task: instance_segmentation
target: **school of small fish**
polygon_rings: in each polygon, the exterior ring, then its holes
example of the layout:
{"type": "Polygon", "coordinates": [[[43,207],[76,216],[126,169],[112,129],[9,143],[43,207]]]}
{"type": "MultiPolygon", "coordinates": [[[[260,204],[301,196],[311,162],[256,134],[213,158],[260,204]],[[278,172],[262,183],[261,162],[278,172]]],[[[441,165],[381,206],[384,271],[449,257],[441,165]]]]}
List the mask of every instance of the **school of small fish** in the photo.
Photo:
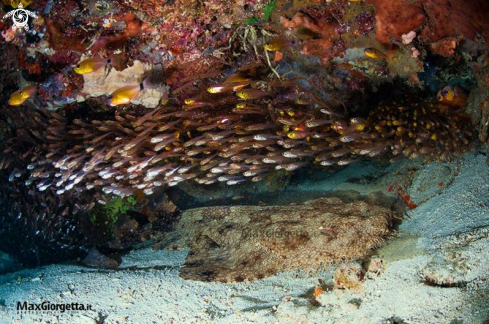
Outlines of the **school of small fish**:
{"type": "MultiPolygon", "coordinates": [[[[193,180],[200,184],[224,183],[234,185],[250,180],[254,182],[264,180],[278,170],[291,171],[316,164],[326,167],[336,165],[344,166],[362,159],[380,156],[439,159],[448,159],[452,153],[468,149],[472,135],[467,120],[451,110],[447,111],[429,102],[412,103],[409,99],[386,103],[373,110],[367,118],[346,119],[301,84],[299,79],[292,78],[281,81],[261,78],[257,80],[244,68],[217,84],[215,78],[207,79],[205,89],[183,94],[184,99],[149,111],[142,115],[135,110],[116,109],[113,119],[97,120],[68,119],[60,113],[31,110],[29,114],[34,123],[27,131],[38,144],[23,158],[31,160],[26,170],[15,169],[9,180],[25,179],[25,185],[39,191],[54,190],[58,196],[74,190],[78,192],[99,188],[104,194],[126,197],[140,190],[149,195],[161,187],[174,186],[183,181],[193,180]]],[[[107,100],[108,105],[115,106],[126,103],[143,88],[143,84],[127,86],[115,91],[107,100]]],[[[84,71],[99,69],[109,63],[105,60],[94,60],[77,65],[84,71]]],[[[0,169],[6,169],[13,160],[6,149],[0,163],[0,169]]],[[[22,101],[28,91],[24,88],[13,100],[22,101]]]]}

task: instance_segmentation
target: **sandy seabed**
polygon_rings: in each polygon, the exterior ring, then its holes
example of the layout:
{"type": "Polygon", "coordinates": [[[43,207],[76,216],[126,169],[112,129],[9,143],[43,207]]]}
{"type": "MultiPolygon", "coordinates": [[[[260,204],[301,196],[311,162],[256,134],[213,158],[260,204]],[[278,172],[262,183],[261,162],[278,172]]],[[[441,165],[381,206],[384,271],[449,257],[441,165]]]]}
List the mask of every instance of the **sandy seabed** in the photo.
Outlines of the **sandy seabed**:
{"type": "MultiPolygon", "coordinates": [[[[318,279],[332,282],[332,268],[310,275],[299,272],[285,272],[259,281],[230,284],[186,281],[177,275],[189,250],[172,251],[145,249],[133,251],[124,257],[120,268],[116,270],[93,269],[75,265],[53,265],[6,274],[0,277],[0,323],[483,323],[489,319],[489,168],[486,155],[473,153],[449,163],[436,163],[420,166],[414,174],[411,186],[408,190],[418,207],[407,212],[396,236],[375,252],[383,260],[383,269],[377,274],[369,274],[359,289],[326,291],[311,301],[311,294],[318,279]],[[77,311],[16,311],[17,302],[40,303],[44,301],[54,304],[78,303],[91,305],[93,310],[77,311]]],[[[332,177],[321,182],[300,185],[303,190],[353,189],[364,193],[375,188],[359,185],[346,184],[343,178],[376,171],[370,167],[352,166],[332,177]]],[[[385,176],[386,182],[393,173],[402,171],[402,166],[393,166],[385,176]]]]}

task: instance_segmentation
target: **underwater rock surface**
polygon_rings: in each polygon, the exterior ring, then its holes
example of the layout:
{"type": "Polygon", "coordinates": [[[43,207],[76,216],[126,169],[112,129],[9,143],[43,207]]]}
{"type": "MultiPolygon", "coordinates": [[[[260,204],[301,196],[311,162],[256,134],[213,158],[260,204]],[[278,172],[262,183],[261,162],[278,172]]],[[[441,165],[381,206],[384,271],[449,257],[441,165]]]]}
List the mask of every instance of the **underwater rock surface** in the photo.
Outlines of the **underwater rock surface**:
{"type": "MultiPolygon", "coordinates": [[[[84,86],[82,92],[86,94],[86,97],[97,97],[105,95],[108,96],[116,90],[129,84],[140,84],[143,80],[154,68],[151,64],[145,64],[142,62],[138,60],[134,61],[132,66],[120,71],[113,69],[108,72],[104,69],[100,69],[99,71],[92,73],[83,75],[84,79],[84,86]]],[[[130,103],[143,105],[147,108],[154,108],[158,106],[163,97],[168,95],[168,91],[166,87],[162,86],[150,89],[143,89],[130,103]]]]}
{"type": "Polygon", "coordinates": [[[383,244],[385,236],[389,233],[391,222],[395,215],[389,209],[360,202],[345,203],[337,198],[319,198],[299,205],[281,206],[231,206],[198,208],[185,211],[176,225],[176,231],[180,239],[171,243],[170,248],[189,246],[190,252],[180,272],[180,276],[185,279],[208,281],[231,282],[261,279],[275,274],[280,271],[299,269],[310,271],[325,267],[331,263],[349,260],[359,260],[371,253],[373,249],[383,244]]]}

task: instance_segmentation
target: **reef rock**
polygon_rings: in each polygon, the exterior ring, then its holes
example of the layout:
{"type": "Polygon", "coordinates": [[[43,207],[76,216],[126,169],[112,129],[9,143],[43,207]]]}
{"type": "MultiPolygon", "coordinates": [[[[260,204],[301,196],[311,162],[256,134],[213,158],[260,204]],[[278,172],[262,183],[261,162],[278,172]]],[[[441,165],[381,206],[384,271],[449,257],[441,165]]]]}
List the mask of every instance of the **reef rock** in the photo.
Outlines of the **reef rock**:
{"type": "Polygon", "coordinates": [[[438,54],[445,57],[448,57],[454,54],[457,46],[459,42],[459,39],[454,37],[448,37],[450,38],[442,39],[440,40],[431,44],[431,49],[433,53],[438,54]]]}
{"type": "Polygon", "coordinates": [[[367,2],[374,5],[376,10],[375,19],[376,38],[379,43],[388,44],[391,42],[391,37],[400,40],[402,35],[414,30],[421,26],[425,21],[425,17],[421,3],[403,1],[368,0],[367,2]]]}
{"type": "MultiPolygon", "coordinates": [[[[387,44],[391,44],[391,38],[401,41],[402,35],[414,30],[421,29],[420,38],[426,43],[433,43],[443,39],[458,39],[462,36],[475,41],[477,34],[482,36],[488,45],[488,23],[486,18],[489,11],[489,3],[484,0],[465,1],[441,0],[430,0],[412,1],[402,0],[398,1],[380,0],[367,0],[368,3],[374,5],[376,10],[375,18],[376,20],[376,38],[380,43],[387,44]]],[[[457,43],[447,43],[446,40],[434,46],[436,50],[442,50],[443,56],[448,53],[446,48],[439,47],[453,46],[457,43]]]]}
{"type": "MultiPolygon", "coordinates": [[[[84,79],[84,86],[82,91],[85,95],[84,99],[79,98],[79,101],[83,100],[89,97],[107,96],[123,86],[140,84],[147,75],[153,70],[153,66],[150,64],[145,64],[140,61],[136,60],[132,66],[120,71],[112,68],[108,74],[104,68],[96,72],[83,75],[84,79]]],[[[163,98],[166,98],[168,94],[168,90],[166,86],[158,86],[154,88],[142,90],[130,103],[139,104],[149,108],[155,108],[163,98]]]]}
{"type": "Polygon", "coordinates": [[[340,36],[338,33],[339,24],[335,21],[317,20],[308,15],[298,11],[291,20],[283,16],[280,20],[283,27],[294,30],[295,33],[306,30],[316,33],[318,37],[312,39],[304,40],[302,44],[301,53],[310,56],[319,56],[323,64],[329,65],[331,59],[338,56],[342,57],[344,49],[339,44],[335,47],[340,36]]]}
{"type": "Polygon", "coordinates": [[[140,227],[138,221],[129,217],[128,215],[119,215],[118,219],[113,225],[113,230],[114,240],[108,242],[108,247],[115,249],[124,249],[132,246],[145,240],[148,236],[151,228],[150,226],[144,227],[140,227]]]}
{"type": "Polygon", "coordinates": [[[336,268],[333,274],[333,280],[334,284],[337,289],[348,289],[359,288],[365,276],[365,272],[360,264],[354,263],[346,263],[348,264],[343,264],[336,268]]]}
{"type": "Polygon", "coordinates": [[[477,87],[470,92],[468,99],[468,104],[466,112],[470,115],[473,125],[478,125],[477,129],[478,133],[478,139],[484,143],[488,143],[489,135],[489,71],[483,71],[476,75],[477,87]]]}
{"type": "Polygon", "coordinates": [[[180,276],[185,279],[207,281],[230,282],[259,279],[270,276],[282,270],[302,269],[306,271],[312,271],[335,262],[346,260],[360,260],[384,242],[384,238],[389,232],[390,221],[394,215],[389,209],[360,202],[345,203],[338,198],[321,198],[309,201],[301,205],[279,206],[232,206],[198,208],[185,211],[176,226],[179,239],[166,247],[179,248],[190,246],[190,252],[180,272],[180,276]]]}
{"type": "Polygon", "coordinates": [[[81,260],[83,264],[89,267],[109,269],[115,269],[119,267],[119,262],[106,256],[98,251],[96,248],[92,248],[89,252],[85,259],[81,260]]]}

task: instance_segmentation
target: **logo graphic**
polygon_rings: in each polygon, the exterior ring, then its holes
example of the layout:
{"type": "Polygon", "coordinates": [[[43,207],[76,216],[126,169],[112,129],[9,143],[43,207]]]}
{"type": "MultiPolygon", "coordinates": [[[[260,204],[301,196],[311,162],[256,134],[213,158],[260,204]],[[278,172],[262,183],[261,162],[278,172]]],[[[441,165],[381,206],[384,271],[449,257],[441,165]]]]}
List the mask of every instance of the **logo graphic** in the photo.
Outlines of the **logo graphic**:
{"type": "Polygon", "coordinates": [[[37,19],[37,15],[36,15],[32,12],[28,10],[23,9],[23,7],[22,3],[19,3],[18,8],[7,13],[3,18],[4,19],[12,16],[13,24],[12,28],[15,32],[18,29],[22,29],[22,28],[26,31],[28,31],[29,27],[28,26],[28,16],[30,16],[37,19]]]}

